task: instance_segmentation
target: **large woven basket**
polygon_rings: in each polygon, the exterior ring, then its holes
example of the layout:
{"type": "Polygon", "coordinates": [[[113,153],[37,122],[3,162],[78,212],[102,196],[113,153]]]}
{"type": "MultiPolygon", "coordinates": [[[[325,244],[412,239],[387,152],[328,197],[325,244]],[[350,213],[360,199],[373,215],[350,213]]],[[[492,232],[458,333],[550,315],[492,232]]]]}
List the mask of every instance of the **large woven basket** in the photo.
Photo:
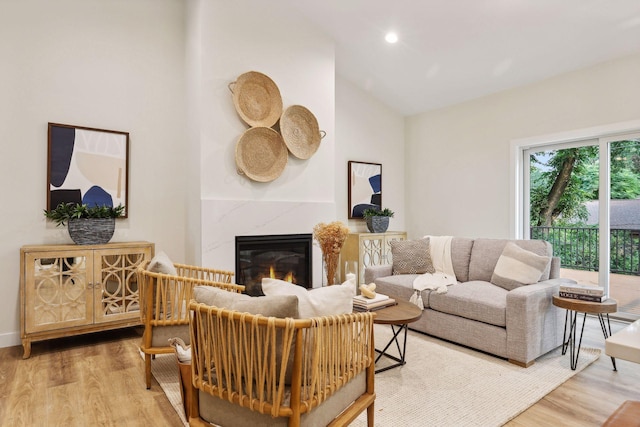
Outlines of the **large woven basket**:
{"type": "Polygon", "coordinates": [[[265,127],[255,127],[249,129],[243,133],[236,145],[235,158],[238,171],[253,180],[260,182],[266,182],[273,181],[281,175],[288,161],[288,152],[281,135],[273,129],[265,127]]]}
{"type": "Polygon", "coordinates": [[[277,86],[272,79],[261,73],[254,71],[250,71],[239,76],[236,81],[231,83],[229,87],[233,95],[233,100],[236,110],[242,119],[248,124],[253,127],[271,127],[277,122],[282,113],[283,105],[281,95],[277,86]]]}
{"type": "Polygon", "coordinates": [[[281,116],[279,125],[284,141],[291,154],[300,159],[308,159],[318,150],[322,136],[317,120],[313,113],[305,107],[300,105],[292,105],[287,108],[281,116]]]}
{"type": "Polygon", "coordinates": [[[115,218],[78,218],[69,220],[68,225],[68,231],[71,238],[76,244],[83,245],[88,245],[103,244],[109,242],[114,233],[115,227],[115,218]]]}

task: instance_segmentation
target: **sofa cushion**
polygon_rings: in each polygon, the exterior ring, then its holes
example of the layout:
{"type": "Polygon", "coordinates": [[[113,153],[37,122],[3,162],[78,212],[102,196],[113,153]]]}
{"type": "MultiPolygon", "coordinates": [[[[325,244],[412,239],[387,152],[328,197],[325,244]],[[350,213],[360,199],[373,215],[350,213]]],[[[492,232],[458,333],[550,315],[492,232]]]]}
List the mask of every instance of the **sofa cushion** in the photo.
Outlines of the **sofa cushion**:
{"type": "MultiPolygon", "coordinates": [[[[376,288],[376,292],[391,296],[397,299],[408,301],[414,293],[413,282],[418,275],[416,274],[406,274],[404,275],[399,275],[382,277],[375,279],[376,288]]],[[[428,308],[428,295],[430,291],[428,290],[422,293],[424,306],[428,308]]]]}
{"type": "Polygon", "coordinates": [[[547,268],[551,260],[548,256],[539,255],[521,248],[511,241],[506,245],[497,263],[490,282],[507,290],[511,290],[521,286],[537,283],[545,269],[547,268]]]}
{"type": "Polygon", "coordinates": [[[393,262],[393,275],[406,274],[414,274],[433,273],[435,272],[430,253],[429,238],[414,240],[394,240],[390,241],[391,251],[393,262]]]}
{"type": "Polygon", "coordinates": [[[262,289],[266,296],[280,296],[291,295],[297,297],[299,313],[300,318],[308,318],[320,316],[327,316],[351,313],[353,310],[353,297],[356,293],[356,287],[354,281],[349,280],[340,285],[335,285],[308,290],[300,286],[284,281],[276,279],[262,278],[262,289]]]}
{"type": "Polygon", "coordinates": [[[451,254],[453,266],[457,281],[464,282],[469,281],[469,266],[472,248],[475,240],[469,238],[453,237],[451,244],[451,254]]]}
{"type": "MultiPolygon", "coordinates": [[[[542,240],[523,240],[493,239],[477,238],[473,244],[469,265],[469,275],[468,280],[477,280],[490,282],[497,263],[505,247],[508,242],[513,242],[520,247],[539,255],[548,256],[552,256],[552,248],[550,243],[542,240]]],[[[549,277],[550,266],[547,266],[539,280],[547,280],[549,277]]]]}
{"type": "Polygon", "coordinates": [[[447,293],[441,294],[431,292],[429,296],[429,307],[434,310],[445,313],[478,321],[493,325],[502,327],[506,326],[506,296],[509,291],[485,281],[468,281],[449,286],[447,293]]]}

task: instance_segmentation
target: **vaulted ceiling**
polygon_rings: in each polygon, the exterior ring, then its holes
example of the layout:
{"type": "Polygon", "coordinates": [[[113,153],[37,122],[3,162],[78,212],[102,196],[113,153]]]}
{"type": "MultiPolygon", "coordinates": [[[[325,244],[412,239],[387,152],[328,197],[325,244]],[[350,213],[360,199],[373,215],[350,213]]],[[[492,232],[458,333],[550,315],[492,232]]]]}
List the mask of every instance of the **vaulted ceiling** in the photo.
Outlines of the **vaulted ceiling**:
{"type": "Polygon", "coordinates": [[[640,0],[302,0],[281,0],[281,4],[303,15],[335,41],[337,73],[354,83],[402,114],[409,115],[434,109],[523,85],[564,73],[640,52],[640,0]],[[388,31],[395,31],[399,38],[398,43],[390,44],[383,39],[388,31]]]}

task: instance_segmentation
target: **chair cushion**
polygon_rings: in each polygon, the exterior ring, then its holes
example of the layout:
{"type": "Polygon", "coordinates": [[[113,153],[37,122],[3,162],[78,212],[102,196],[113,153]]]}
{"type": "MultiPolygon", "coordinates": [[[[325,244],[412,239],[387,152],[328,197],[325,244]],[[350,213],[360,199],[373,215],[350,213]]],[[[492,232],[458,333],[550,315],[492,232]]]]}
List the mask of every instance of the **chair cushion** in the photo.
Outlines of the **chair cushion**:
{"type": "Polygon", "coordinates": [[[488,282],[480,281],[470,281],[455,284],[448,287],[448,292],[441,294],[431,292],[429,296],[429,307],[434,310],[445,313],[482,322],[493,325],[502,327],[506,327],[506,298],[508,291],[503,288],[494,285],[488,282]]]}
{"type": "MultiPolygon", "coordinates": [[[[299,318],[298,305],[298,298],[294,295],[278,295],[254,297],[248,295],[231,292],[216,288],[207,286],[196,286],[193,291],[193,297],[197,302],[221,308],[252,314],[259,314],[266,317],[289,318],[299,318]]],[[[293,370],[294,340],[290,354],[286,364],[285,375],[285,380],[286,384],[290,384],[293,370]]],[[[282,360],[282,349],[279,345],[276,357],[276,364],[279,366],[282,360]]],[[[276,339],[281,342],[281,333],[276,339]]]]}
{"type": "Polygon", "coordinates": [[[190,342],[190,335],[189,326],[188,323],[181,325],[162,326],[152,327],[152,347],[170,347],[169,339],[178,337],[182,339],[188,346],[190,342]]]}
{"type": "Polygon", "coordinates": [[[254,297],[243,294],[232,292],[209,286],[195,286],[193,292],[193,297],[197,302],[221,308],[254,314],[259,314],[267,317],[290,318],[299,318],[298,305],[298,298],[294,295],[276,295],[270,296],[254,297]]]}
{"type": "Polygon", "coordinates": [[[421,239],[415,240],[394,240],[390,241],[393,264],[392,275],[406,274],[412,274],[435,273],[430,252],[429,237],[421,239]]]}
{"type": "Polygon", "coordinates": [[[545,270],[549,266],[551,259],[549,256],[538,255],[532,252],[521,248],[511,241],[506,245],[497,263],[491,278],[491,283],[509,290],[522,286],[537,283],[545,270]]]}
{"type": "Polygon", "coordinates": [[[262,278],[262,287],[263,291],[266,296],[295,296],[298,300],[299,318],[306,318],[345,314],[353,312],[353,296],[355,296],[356,290],[354,281],[346,281],[342,284],[312,289],[308,290],[300,286],[284,281],[276,279],[262,278]]]}
{"type": "MultiPolygon", "coordinates": [[[[210,423],[222,426],[288,426],[287,418],[276,418],[233,404],[226,400],[215,397],[203,391],[198,392],[200,417],[210,423]]],[[[301,416],[301,426],[326,426],[360,396],[366,392],[366,370],[357,376],[312,411],[301,416]]],[[[287,390],[283,405],[289,405],[290,397],[290,389],[287,390]]]]}

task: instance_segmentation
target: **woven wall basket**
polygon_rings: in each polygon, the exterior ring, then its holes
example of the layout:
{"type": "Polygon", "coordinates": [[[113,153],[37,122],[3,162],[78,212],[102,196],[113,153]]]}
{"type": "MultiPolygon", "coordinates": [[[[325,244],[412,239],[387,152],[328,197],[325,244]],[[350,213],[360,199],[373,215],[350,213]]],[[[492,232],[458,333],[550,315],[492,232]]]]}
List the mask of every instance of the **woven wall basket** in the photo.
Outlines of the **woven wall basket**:
{"type": "Polygon", "coordinates": [[[303,106],[299,105],[294,105],[287,108],[281,116],[279,125],[284,141],[292,155],[300,159],[309,159],[317,150],[324,132],[319,130],[318,122],[313,113],[303,106]]]}
{"type": "Polygon", "coordinates": [[[255,127],[245,131],[236,144],[235,156],[238,173],[244,174],[251,179],[260,182],[266,182],[273,181],[281,175],[288,161],[288,151],[280,134],[271,128],[263,127],[255,127]]]}
{"type": "Polygon", "coordinates": [[[280,92],[276,84],[267,76],[259,72],[251,71],[239,76],[236,81],[228,85],[233,95],[233,100],[236,110],[242,119],[248,124],[253,127],[271,127],[276,123],[282,114],[283,105],[280,92]]]}
{"type": "Polygon", "coordinates": [[[114,234],[115,226],[115,218],[78,218],[69,220],[68,225],[68,229],[70,237],[76,244],[83,245],[88,245],[103,244],[109,242],[114,234]]]}

